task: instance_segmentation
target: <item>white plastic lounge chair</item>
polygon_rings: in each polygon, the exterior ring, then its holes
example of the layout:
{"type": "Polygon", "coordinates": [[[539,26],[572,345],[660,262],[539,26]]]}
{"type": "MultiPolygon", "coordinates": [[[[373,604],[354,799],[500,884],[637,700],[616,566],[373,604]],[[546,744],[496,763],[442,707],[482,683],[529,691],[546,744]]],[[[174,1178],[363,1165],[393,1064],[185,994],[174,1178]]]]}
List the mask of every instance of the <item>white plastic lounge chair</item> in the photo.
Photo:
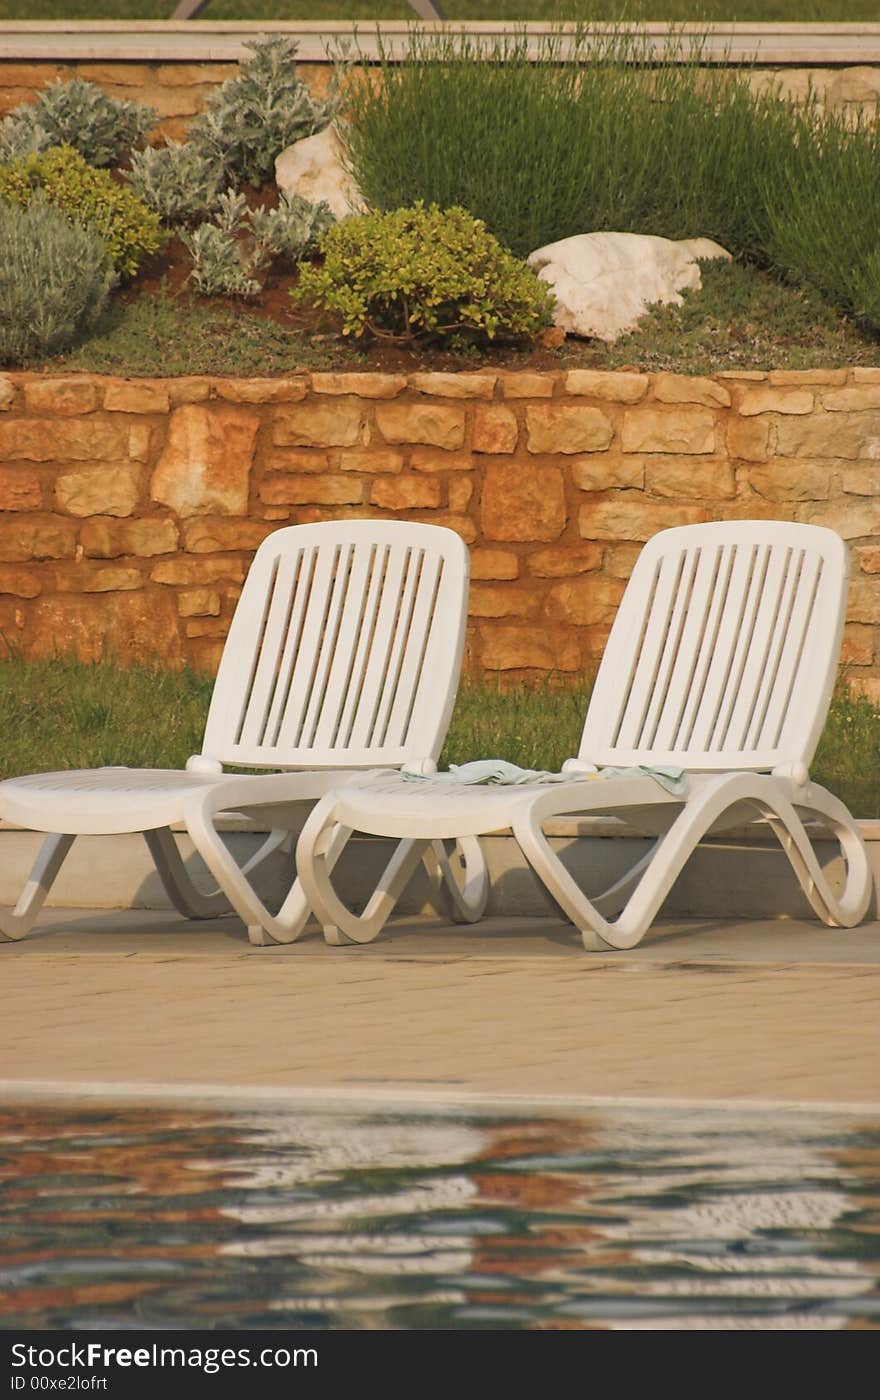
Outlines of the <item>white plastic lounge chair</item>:
{"type": "MultiPolygon", "coordinates": [[[[290,942],[305,928],[310,910],[291,863],[291,890],[277,915],[267,910],[247,876],[270,854],[288,842],[312,803],[330,788],[377,767],[392,770],[408,761],[432,772],[446,733],[458,684],[466,617],[468,555],[462,540],[450,529],[408,522],[346,521],[283,528],[268,536],[255,555],[230,628],[213,691],[201,753],[188,760],[186,771],[110,768],[29,775],[0,782],[0,817],[24,828],[49,833],[15,910],[0,912],[0,935],[17,940],[28,932],[76,835],[142,832],[168,896],[182,915],[201,919],[236,909],[254,942],[290,942]],[[217,832],[218,816],[245,809],[257,830],[274,828],[250,861],[240,868],[217,832]],[[169,828],[182,822],[220,888],[203,894],[191,880],[169,828]],[[223,765],[289,770],[254,776],[224,773],[223,765]]],[[[442,847],[425,854],[435,888],[444,882],[457,919],[479,918],[487,891],[478,842],[465,848],[468,896],[463,899],[442,847]]],[[[334,842],[332,864],[345,843],[334,842]]]]}
{"type": "Polygon", "coordinates": [[[340,840],[338,826],[388,837],[406,834],[424,841],[470,837],[510,827],[533,870],[591,949],[632,947],[640,941],[699,840],[710,833],[763,820],[777,836],[813,909],[827,925],[855,926],[864,916],[873,887],[865,847],[848,811],[835,797],[809,780],[808,770],[830,703],[843,628],[848,564],[844,542],[828,529],[795,524],[745,521],[680,527],[660,532],[642,550],[616,617],[593,690],[578,757],[564,765],[573,781],[509,787],[467,787],[437,778],[412,782],[399,775],[377,778],[362,790],[348,788],[322,798],[303,828],[296,852],[301,881],[330,942],[369,941],[381,930],[416,863],[418,846],[410,847],[359,918],[342,903],[331,882],[332,839],[340,840]],[[658,838],[647,856],[599,896],[588,898],[544,836],[544,823],[561,815],[611,815],[658,838]],[[820,867],[804,825],[809,821],[837,836],[846,866],[844,888],[836,893],[820,867]],[[688,792],[677,796],[637,769],[664,766],[683,769],[688,792]],[[623,775],[602,779],[596,769],[623,768],[623,775]]]}

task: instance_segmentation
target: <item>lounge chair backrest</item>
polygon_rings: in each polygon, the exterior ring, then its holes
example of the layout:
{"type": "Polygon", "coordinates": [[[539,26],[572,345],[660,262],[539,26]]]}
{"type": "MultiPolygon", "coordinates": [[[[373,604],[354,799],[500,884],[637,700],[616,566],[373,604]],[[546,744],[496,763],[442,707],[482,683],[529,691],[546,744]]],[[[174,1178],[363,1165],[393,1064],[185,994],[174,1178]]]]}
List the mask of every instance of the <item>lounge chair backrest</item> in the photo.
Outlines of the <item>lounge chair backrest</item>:
{"type": "Polygon", "coordinates": [[[295,768],[398,766],[411,758],[438,758],[456,695],[464,641],[469,558],[462,540],[450,529],[410,522],[353,520],[287,527],[274,532],[258,547],[233,618],[216,679],[202,753],[223,763],[252,767],[295,768]]]}
{"type": "Polygon", "coordinates": [[[837,534],[825,528],[774,521],[736,521],[671,528],[653,537],[640,553],[609,637],[587,714],[579,757],[600,766],[669,764],[700,772],[733,768],[765,771],[791,764],[809,765],[823,728],[834,684],[844,622],[848,568],[847,548],[837,534]]]}

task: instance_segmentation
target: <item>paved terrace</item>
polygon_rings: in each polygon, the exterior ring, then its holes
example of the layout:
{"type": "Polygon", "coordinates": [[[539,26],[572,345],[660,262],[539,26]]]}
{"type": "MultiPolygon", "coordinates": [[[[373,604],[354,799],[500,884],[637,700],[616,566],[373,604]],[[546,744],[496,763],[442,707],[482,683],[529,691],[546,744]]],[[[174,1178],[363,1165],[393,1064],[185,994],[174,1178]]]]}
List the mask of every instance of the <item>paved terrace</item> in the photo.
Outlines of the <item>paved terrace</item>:
{"type": "Polygon", "coordinates": [[[0,945],[4,984],[0,1097],[103,1093],[111,1083],[117,1095],[143,1100],[205,1095],[301,1097],[366,1104],[391,1098],[425,1104],[443,1099],[520,1101],[548,1097],[564,1105],[597,1097],[880,1105],[877,1010],[880,993],[880,923],[840,932],[803,920],[661,922],[638,949],[622,954],[585,953],[573,929],[548,918],[494,917],[465,930],[422,918],[395,923],[370,947],[330,948],[315,934],[290,947],[252,948],[234,918],[192,925],[165,911],[91,912],[50,910],[26,943],[0,945]]]}

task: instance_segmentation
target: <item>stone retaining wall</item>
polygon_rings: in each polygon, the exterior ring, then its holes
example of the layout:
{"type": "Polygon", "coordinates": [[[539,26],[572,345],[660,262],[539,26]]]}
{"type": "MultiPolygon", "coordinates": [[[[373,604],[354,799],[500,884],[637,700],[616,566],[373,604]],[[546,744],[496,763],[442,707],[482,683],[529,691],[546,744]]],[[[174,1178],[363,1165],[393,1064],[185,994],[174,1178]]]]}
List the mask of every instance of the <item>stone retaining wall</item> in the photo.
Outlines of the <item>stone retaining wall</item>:
{"type": "MultiPolygon", "coordinates": [[[[97,84],[111,96],[147,103],[159,112],[160,122],[150,138],[154,143],[162,138],[184,139],[191,120],[203,108],[207,95],[238,70],[237,62],[186,62],[86,61],[20,62],[0,60],[0,118],[23,102],[32,101],[43,87],[58,79],[66,81],[77,76],[97,84]]],[[[843,110],[854,119],[860,114],[871,120],[875,114],[880,93],[880,65],[864,65],[843,67],[779,68],[754,68],[748,80],[757,91],[780,83],[782,93],[801,103],[812,88],[829,108],[843,110]]],[[[333,71],[329,63],[299,63],[297,71],[317,96],[325,93],[333,71]]]]}
{"type": "Polygon", "coordinates": [[[400,517],[444,523],[460,533],[472,550],[469,664],[472,673],[571,674],[594,669],[640,544],[664,526],[724,518],[784,518],[829,525],[850,542],[853,570],[843,658],[851,679],[880,700],[880,368],[848,370],[720,374],[712,378],[619,372],[303,373],[284,379],[183,378],[160,380],[18,374],[0,375],[0,632],[27,656],[72,649],[84,658],[158,656],[165,664],[214,669],[253,550],[267,533],[283,524],[343,517],[400,517]]]}

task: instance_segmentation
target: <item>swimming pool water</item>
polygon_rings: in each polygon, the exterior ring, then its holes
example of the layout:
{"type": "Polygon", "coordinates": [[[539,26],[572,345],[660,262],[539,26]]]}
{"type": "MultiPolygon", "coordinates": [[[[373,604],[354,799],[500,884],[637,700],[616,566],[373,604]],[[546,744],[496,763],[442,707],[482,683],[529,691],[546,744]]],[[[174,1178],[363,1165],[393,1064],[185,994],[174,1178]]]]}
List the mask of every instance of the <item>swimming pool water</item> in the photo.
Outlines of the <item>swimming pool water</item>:
{"type": "Polygon", "coordinates": [[[0,1328],[447,1329],[876,1329],[880,1324],[880,1122],[862,1118],[722,1109],[610,1108],[563,1115],[187,1111],[183,1109],[0,1107],[0,1328]]]}

